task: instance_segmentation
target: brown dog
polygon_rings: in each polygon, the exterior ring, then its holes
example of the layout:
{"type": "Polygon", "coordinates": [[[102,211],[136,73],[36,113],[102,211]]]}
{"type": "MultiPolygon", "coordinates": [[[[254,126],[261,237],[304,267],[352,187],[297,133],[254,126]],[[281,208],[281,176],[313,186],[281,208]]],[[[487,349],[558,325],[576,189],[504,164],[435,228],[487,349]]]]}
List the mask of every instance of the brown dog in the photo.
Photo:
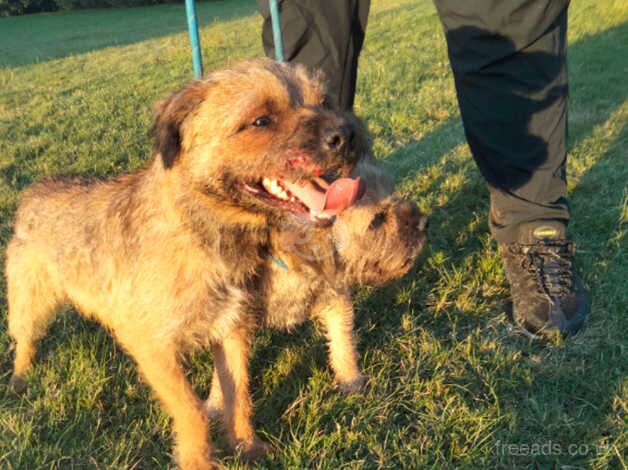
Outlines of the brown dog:
{"type": "Polygon", "coordinates": [[[155,144],[151,163],[145,168],[109,181],[60,180],[35,184],[24,192],[17,213],[14,235],[8,246],[6,272],[8,284],[9,330],[17,345],[11,382],[17,391],[25,389],[25,376],[35,356],[36,340],[44,334],[59,304],[68,302],[109,329],[135,361],[173,419],[176,459],[184,470],[213,468],[206,412],[185,377],[180,364],[181,353],[194,348],[213,347],[218,375],[229,402],[237,403],[226,416],[230,445],[241,448],[245,457],[256,457],[267,450],[250,425],[251,404],[248,392],[249,331],[257,325],[255,296],[266,275],[270,227],[296,218],[313,225],[354,203],[362,189],[358,180],[345,178],[364,151],[365,137],[355,118],[325,109],[320,84],[300,67],[263,60],[242,63],[195,82],[156,105],[155,117],[155,144]],[[286,196],[283,186],[301,191],[304,199],[286,196]]]}
{"type": "MultiPolygon", "coordinates": [[[[366,183],[366,196],[339,214],[329,227],[322,227],[292,223],[271,230],[271,246],[266,275],[263,280],[261,296],[264,306],[262,324],[275,328],[290,329],[308,319],[318,320],[323,326],[328,342],[330,363],[339,387],[344,392],[358,392],[366,381],[359,369],[353,333],[354,313],[350,289],[357,284],[380,285],[403,276],[412,266],[426,239],[428,221],[413,202],[401,200],[391,193],[392,186],[386,176],[366,158],[358,166],[356,172],[366,183]]],[[[210,395],[206,405],[211,416],[215,418],[234,412],[227,407],[234,405],[223,397],[222,378],[214,371],[210,395]]]]}

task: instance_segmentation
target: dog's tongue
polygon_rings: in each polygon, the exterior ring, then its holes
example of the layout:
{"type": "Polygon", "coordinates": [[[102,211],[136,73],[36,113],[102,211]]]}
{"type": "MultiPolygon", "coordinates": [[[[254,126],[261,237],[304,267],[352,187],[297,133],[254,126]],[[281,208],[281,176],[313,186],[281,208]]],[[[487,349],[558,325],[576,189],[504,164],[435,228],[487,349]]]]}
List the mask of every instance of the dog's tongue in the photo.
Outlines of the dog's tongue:
{"type": "Polygon", "coordinates": [[[314,213],[325,213],[333,215],[337,214],[349,207],[362,197],[365,191],[365,184],[359,177],[354,179],[348,178],[340,178],[329,184],[321,178],[316,178],[309,182],[303,185],[290,182],[285,180],[281,182],[314,213]]]}
{"type": "Polygon", "coordinates": [[[348,178],[341,178],[333,182],[327,189],[324,208],[324,212],[335,213],[339,213],[352,205],[364,195],[366,189],[365,184],[361,178],[358,177],[354,179],[348,178]]]}

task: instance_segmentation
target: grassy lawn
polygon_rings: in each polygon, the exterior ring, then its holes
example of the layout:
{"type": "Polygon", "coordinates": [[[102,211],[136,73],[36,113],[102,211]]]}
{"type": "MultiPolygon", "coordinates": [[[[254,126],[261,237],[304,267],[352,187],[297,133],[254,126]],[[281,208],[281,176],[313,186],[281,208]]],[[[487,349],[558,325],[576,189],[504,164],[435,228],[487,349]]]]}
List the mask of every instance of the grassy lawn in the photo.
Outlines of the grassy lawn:
{"type": "MultiPolygon", "coordinates": [[[[278,447],[278,454],[259,463],[256,468],[627,468],[628,330],[628,131],[628,11],[621,0],[578,0],[571,7],[569,72],[571,82],[569,188],[574,217],[571,230],[580,250],[579,263],[593,297],[593,313],[584,332],[564,342],[542,344],[526,339],[511,328],[505,279],[496,250],[487,233],[487,192],[465,144],[441,29],[432,3],[426,0],[379,0],[374,3],[361,65],[356,112],[366,119],[374,135],[377,156],[395,176],[402,194],[417,201],[431,216],[432,242],[416,268],[404,279],[381,290],[361,289],[357,297],[359,346],[362,367],[372,379],[365,395],[346,397],[336,391],[327,367],[324,339],[315,327],[305,326],[292,335],[262,331],[256,342],[252,369],[257,429],[278,447]]],[[[183,5],[49,14],[0,19],[0,265],[11,232],[17,197],[23,188],[40,177],[68,173],[106,177],[140,166],[149,155],[151,103],[192,77],[183,5]]],[[[11,368],[11,344],[6,332],[5,278],[0,278],[0,469],[68,468],[149,469],[170,467],[170,423],[137,377],[135,366],[100,326],[70,313],[59,318],[42,344],[26,397],[17,397],[7,386],[11,368]]],[[[252,1],[203,2],[199,7],[206,69],[261,55],[260,22],[252,1]]],[[[212,368],[211,354],[190,356],[190,377],[200,394],[206,395],[212,368]]],[[[221,462],[238,469],[242,464],[227,452],[221,434],[215,433],[221,462]]]]}

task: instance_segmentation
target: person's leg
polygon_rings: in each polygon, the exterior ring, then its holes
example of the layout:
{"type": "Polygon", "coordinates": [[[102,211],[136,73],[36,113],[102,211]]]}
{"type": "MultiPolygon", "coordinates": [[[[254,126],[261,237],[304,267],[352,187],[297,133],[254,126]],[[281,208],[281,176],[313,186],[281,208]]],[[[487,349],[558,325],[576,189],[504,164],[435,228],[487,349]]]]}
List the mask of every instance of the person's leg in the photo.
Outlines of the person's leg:
{"type": "MultiPolygon", "coordinates": [[[[343,110],[352,110],[356,83],[358,58],[363,43],[370,4],[370,0],[282,0],[280,4],[280,11],[285,61],[302,63],[309,68],[322,71],[326,80],[330,105],[343,110]]],[[[273,39],[268,0],[258,0],[259,11],[264,18],[262,37],[265,52],[268,57],[275,58],[273,39]]]]}
{"type": "Polygon", "coordinates": [[[566,69],[566,2],[552,0],[542,1],[515,1],[509,2],[437,0],[436,4],[445,29],[451,65],[453,70],[461,113],[468,142],[479,168],[489,185],[491,196],[490,228],[495,239],[502,244],[518,241],[520,228],[527,223],[548,220],[562,230],[569,219],[564,172],[565,158],[567,80],[566,69]]]}
{"type": "Polygon", "coordinates": [[[573,249],[566,239],[566,226],[570,216],[565,184],[567,91],[566,54],[567,0],[474,1],[435,0],[445,32],[465,133],[474,158],[489,187],[491,198],[489,224],[492,234],[504,249],[514,247],[525,252],[513,257],[503,255],[512,290],[515,319],[529,330],[575,331],[580,327],[588,310],[588,305],[571,263],[573,249]],[[541,243],[542,247],[531,253],[529,247],[541,243]],[[530,293],[539,290],[538,297],[530,293]]]}

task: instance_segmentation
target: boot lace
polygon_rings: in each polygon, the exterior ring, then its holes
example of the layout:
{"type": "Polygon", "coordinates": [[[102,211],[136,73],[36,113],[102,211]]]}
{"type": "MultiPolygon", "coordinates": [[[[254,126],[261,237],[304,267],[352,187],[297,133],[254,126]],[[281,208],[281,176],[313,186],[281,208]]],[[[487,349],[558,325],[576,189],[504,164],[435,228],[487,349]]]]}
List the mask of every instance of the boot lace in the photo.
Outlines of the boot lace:
{"type": "Polygon", "coordinates": [[[545,294],[551,299],[559,298],[572,292],[574,286],[573,269],[573,260],[575,252],[575,246],[572,242],[560,241],[542,241],[532,245],[525,245],[517,247],[523,256],[522,267],[529,272],[534,280],[538,291],[545,294]]]}

